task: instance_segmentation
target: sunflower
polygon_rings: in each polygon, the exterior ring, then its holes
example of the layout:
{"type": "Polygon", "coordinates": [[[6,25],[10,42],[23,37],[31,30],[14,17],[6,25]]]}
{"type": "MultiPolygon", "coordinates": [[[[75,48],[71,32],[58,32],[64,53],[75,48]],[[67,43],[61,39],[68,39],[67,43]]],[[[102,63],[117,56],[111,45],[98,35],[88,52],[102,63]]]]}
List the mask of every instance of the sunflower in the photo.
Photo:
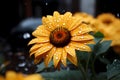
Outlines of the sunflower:
{"type": "Polygon", "coordinates": [[[94,37],[88,33],[92,31],[92,30],[90,26],[82,22],[82,19],[78,17],[73,17],[72,14],[73,13],[67,12],[64,14],[60,14],[59,12],[55,11],[53,14],[53,16],[49,15],[46,16],[48,17],[42,17],[42,25],[38,26],[36,29],[32,34],[35,38],[34,38],[27,44],[30,45],[32,44],[32,47],[30,49],[30,56],[34,54],[34,61],[36,64],[39,63],[43,58],[46,67],[48,67],[49,62],[53,59],[53,63],[55,68],[61,67],[60,66],[60,64],[63,64],[66,68],[66,61],[67,59],[72,63],[77,66],[77,59],[75,51],[76,48],[76,50],[87,51],[91,51],[90,47],[86,44],[93,42],[94,37]]]}
{"type": "Polygon", "coordinates": [[[8,71],[5,73],[5,77],[1,76],[0,75],[0,80],[44,80],[42,76],[39,74],[31,74],[27,75],[20,73],[18,73],[14,71],[8,71]]]}
{"type": "Polygon", "coordinates": [[[112,46],[115,52],[120,54],[120,35],[119,37],[120,31],[120,19],[114,16],[113,14],[109,13],[104,13],[100,14],[96,17],[97,21],[98,24],[95,26],[99,27],[99,29],[105,36],[105,40],[112,40],[111,48],[112,46]]]}

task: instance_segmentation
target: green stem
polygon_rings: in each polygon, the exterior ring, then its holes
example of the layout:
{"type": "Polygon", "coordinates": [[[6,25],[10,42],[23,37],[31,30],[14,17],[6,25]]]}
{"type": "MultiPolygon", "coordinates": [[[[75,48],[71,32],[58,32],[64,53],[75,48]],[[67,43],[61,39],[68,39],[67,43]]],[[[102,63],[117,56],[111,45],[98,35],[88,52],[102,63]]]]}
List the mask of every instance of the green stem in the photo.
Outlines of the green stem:
{"type": "Polygon", "coordinates": [[[80,64],[79,63],[79,68],[83,76],[83,80],[88,80],[87,74],[84,69],[82,65],[80,64]]]}
{"type": "Polygon", "coordinates": [[[87,74],[89,62],[91,57],[91,54],[90,54],[87,61],[86,66],[86,72],[87,74]]]}
{"type": "Polygon", "coordinates": [[[91,68],[92,74],[93,77],[96,78],[96,74],[95,70],[94,65],[96,58],[96,56],[95,56],[92,62],[91,68]]]}

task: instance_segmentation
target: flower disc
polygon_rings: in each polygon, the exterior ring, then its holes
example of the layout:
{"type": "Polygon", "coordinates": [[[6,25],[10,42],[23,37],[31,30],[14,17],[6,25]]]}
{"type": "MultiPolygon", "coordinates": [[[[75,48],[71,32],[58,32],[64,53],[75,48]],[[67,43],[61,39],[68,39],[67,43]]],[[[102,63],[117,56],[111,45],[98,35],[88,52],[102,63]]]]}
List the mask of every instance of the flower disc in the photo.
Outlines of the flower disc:
{"type": "Polygon", "coordinates": [[[65,28],[61,27],[59,27],[55,29],[50,33],[50,43],[57,47],[64,47],[65,46],[70,42],[71,36],[70,32],[65,28]]]}

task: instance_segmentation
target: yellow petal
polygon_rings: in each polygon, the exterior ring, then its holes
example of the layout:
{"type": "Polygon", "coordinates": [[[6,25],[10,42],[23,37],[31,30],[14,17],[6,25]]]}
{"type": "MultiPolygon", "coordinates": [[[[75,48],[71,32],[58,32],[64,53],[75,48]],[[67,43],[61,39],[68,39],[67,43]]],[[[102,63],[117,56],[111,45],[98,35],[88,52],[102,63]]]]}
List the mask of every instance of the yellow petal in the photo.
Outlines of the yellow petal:
{"type": "Polygon", "coordinates": [[[38,56],[35,57],[34,62],[36,64],[37,64],[43,59],[45,59],[43,58],[47,55],[46,54],[47,53],[42,54],[38,56]]]}
{"type": "Polygon", "coordinates": [[[70,31],[74,29],[80,25],[82,21],[80,18],[74,18],[76,19],[72,18],[74,19],[70,26],[69,26],[68,30],[70,30],[70,31]]]}
{"type": "Polygon", "coordinates": [[[45,36],[49,36],[50,32],[44,27],[46,26],[40,25],[42,26],[38,26],[36,30],[31,34],[36,37],[45,36]]]}
{"type": "Polygon", "coordinates": [[[75,57],[72,56],[68,54],[67,57],[70,62],[77,66],[77,58],[75,54],[75,57]]]}
{"type": "Polygon", "coordinates": [[[24,80],[44,80],[40,74],[31,74],[26,76],[25,76],[24,80]]]}
{"type": "Polygon", "coordinates": [[[13,71],[7,71],[6,74],[6,79],[4,80],[17,80],[17,73],[13,71]]]}
{"type": "Polygon", "coordinates": [[[57,48],[56,51],[53,56],[54,67],[56,68],[57,67],[59,62],[61,58],[61,53],[62,55],[63,49],[61,48],[57,48]]]}
{"type": "Polygon", "coordinates": [[[56,17],[60,16],[59,12],[58,11],[54,11],[53,16],[56,17]]]}
{"type": "Polygon", "coordinates": [[[54,46],[48,43],[45,44],[36,51],[35,56],[36,57],[41,55],[45,53],[50,50],[50,49],[54,46]]]}
{"type": "Polygon", "coordinates": [[[71,42],[70,45],[74,47],[75,47],[75,49],[83,51],[89,51],[87,52],[91,51],[91,48],[88,46],[84,44],[76,42],[71,42]]]}
{"type": "Polygon", "coordinates": [[[72,56],[75,57],[76,53],[75,55],[75,48],[72,46],[69,45],[64,48],[67,53],[72,56]]]}
{"type": "Polygon", "coordinates": [[[49,15],[48,14],[46,19],[46,17],[42,17],[42,21],[44,26],[45,26],[48,31],[50,31],[54,30],[55,25],[54,22],[53,17],[49,15]]]}
{"type": "Polygon", "coordinates": [[[42,46],[44,44],[35,44],[30,48],[29,52],[32,52],[36,50],[42,46]]]}
{"type": "Polygon", "coordinates": [[[24,80],[24,75],[21,73],[17,73],[17,80],[24,80]]]}
{"type": "Polygon", "coordinates": [[[0,80],[5,80],[4,77],[0,75],[0,80]]]}
{"type": "Polygon", "coordinates": [[[88,34],[83,34],[85,35],[75,36],[74,36],[70,39],[73,41],[82,41],[93,40],[95,38],[93,36],[88,34]]]}
{"type": "Polygon", "coordinates": [[[66,63],[67,56],[67,52],[63,49],[63,52],[61,56],[61,61],[65,67],[67,66],[66,63]]]}
{"type": "MultiPolygon", "coordinates": [[[[33,48],[34,48],[31,52],[30,50],[30,56],[31,56],[39,51],[40,47],[41,47],[43,47],[47,44],[49,43],[44,43],[45,44],[41,44],[39,45],[41,46],[35,49],[33,45],[32,49],[33,48]]],[[[37,47],[37,45],[35,46],[36,47],[37,47]]]]}
{"type": "Polygon", "coordinates": [[[28,44],[29,45],[36,43],[40,43],[49,42],[49,37],[37,37],[39,38],[35,38],[31,40],[28,44]]]}
{"type": "Polygon", "coordinates": [[[44,61],[46,67],[48,67],[48,65],[52,58],[56,50],[56,47],[53,47],[47,54],[44,61]]]}
{"type": "Polygon", "coordinates": [[[71,30],[71,35],[74,36],[75,36],[87,33],[91,31],[93,31],[91,27],[89,25],[85,24],[81,24],[81,25],[72,31],[71,30]]]}

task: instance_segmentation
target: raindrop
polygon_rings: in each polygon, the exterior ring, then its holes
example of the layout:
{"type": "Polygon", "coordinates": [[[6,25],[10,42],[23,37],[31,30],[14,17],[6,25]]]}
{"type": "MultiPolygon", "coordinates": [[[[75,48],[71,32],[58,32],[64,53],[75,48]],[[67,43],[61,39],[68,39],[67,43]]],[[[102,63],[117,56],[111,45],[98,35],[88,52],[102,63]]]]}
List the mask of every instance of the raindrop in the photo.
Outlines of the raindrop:
{"type": "Polygon", "coordinates": [[[31,37],[29,33],[24,33],[23,36],[24,39],[27,39],[31,37]]]}
{"type": "Polygon", "coordinates": [[[47,6],[48,4],[46,1],[45,5],[47,6]]]}
{"type": "Polygon", "coordinates": [[[117,17],[120,18],[120,14],[118,13],[117,12],[117,17]]]}
{"type": "Polygon", "coordinates": [[[85,46],[82,46],[83,49],[85,49],[85,46]]]}
{"type": "Polygon", "coordinates": [[[56,21],[59,22],[59,20],[56,21]]]}
{"type": "Polygon", "coordinates": [[[24,68],[25,71],[28,71],[28,68],[24,68]]]}
{"type": "Polygon", "coordinates": [[[55,58],[58,59],[58,57],[55,58]]]}
{"type": "Polygon", "coordinates": [[[69,48],[69,46],[65,47],[68,48],[69,48]]]}
{"type": "Polygon", "coordinates": [[[114,62],[118,61],[116,60],[118,59],[114,59],[114,62]]]}
{"type": "Polygon", "coordinates": [[[82,40],[84,37],[85,36],[81,36],[82,40]]]}
{"type": "Polygon", "coordinates": [[[81,29],[80,31],[77,33],[81,33],[81,29]]]}
{"type": "Polygon", "coordinates": [[[62,24],[65,25],[65,23],[62,24]]]}
{"type": "Polygon", "coordinates": [[[23,67],[27,64],[25,63],[21,63],[17,65],[20,67],[23,67]]]}

